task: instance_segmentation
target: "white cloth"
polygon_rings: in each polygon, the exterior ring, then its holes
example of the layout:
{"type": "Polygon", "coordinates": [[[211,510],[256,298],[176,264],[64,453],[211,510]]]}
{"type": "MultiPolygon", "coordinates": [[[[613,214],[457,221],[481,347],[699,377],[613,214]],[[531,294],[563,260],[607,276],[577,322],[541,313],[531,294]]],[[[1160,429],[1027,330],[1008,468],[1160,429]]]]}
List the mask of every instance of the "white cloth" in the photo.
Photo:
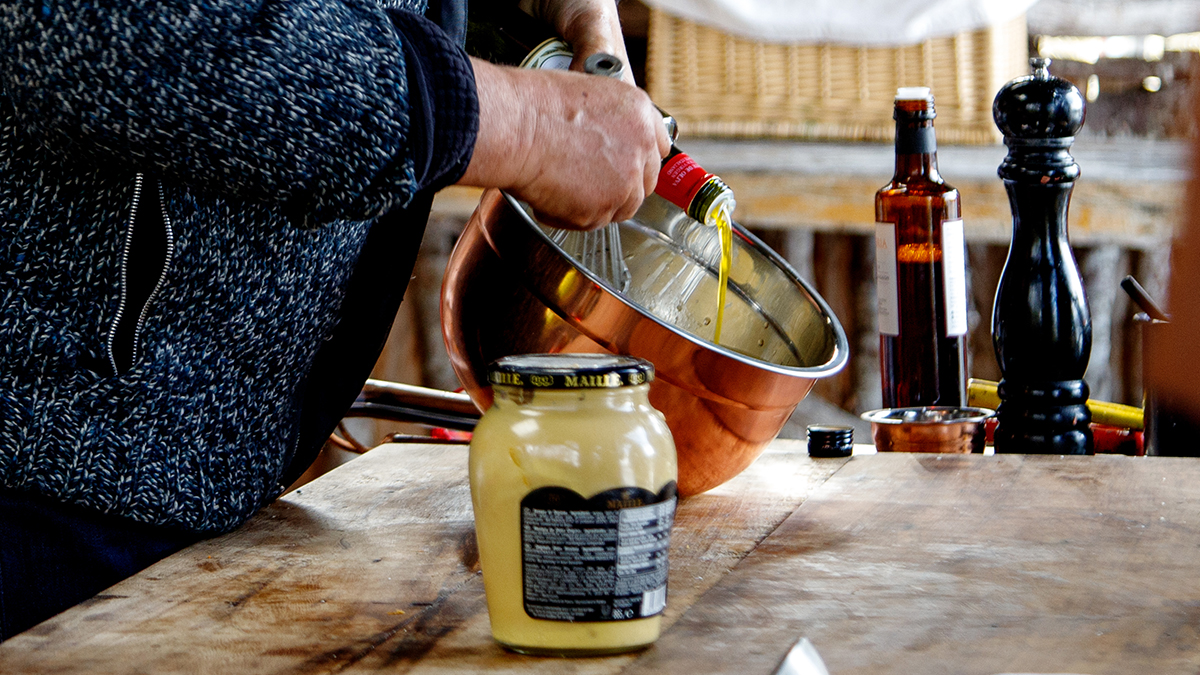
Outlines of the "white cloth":
{"type": "Polygon", "coordinates": [[[783,43],[835,43],[887,46],[910,44],[993,25],[1017,18],[1038,0],[643,0],[648,4],[678,17],[728,33],[760,41],[783,43]]]}

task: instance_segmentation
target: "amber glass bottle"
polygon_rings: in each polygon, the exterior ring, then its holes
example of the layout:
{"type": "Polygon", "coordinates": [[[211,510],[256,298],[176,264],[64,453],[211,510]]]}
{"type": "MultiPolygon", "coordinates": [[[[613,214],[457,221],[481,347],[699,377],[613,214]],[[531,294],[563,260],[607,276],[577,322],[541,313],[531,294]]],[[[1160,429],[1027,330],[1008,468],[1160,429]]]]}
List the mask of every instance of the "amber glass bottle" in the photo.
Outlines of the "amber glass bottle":
{"type": "Polygon", "coordinates": [[[957,406],[966,404],[965,336],[967,329],[964,239],[958,190],[942,181],[937,165],[933,99],[927,87],[900,88],[895,99],[896,139],[895,173],[891,182],[876,193],[876,272],[883,400],[884,407],[957,406]]]}

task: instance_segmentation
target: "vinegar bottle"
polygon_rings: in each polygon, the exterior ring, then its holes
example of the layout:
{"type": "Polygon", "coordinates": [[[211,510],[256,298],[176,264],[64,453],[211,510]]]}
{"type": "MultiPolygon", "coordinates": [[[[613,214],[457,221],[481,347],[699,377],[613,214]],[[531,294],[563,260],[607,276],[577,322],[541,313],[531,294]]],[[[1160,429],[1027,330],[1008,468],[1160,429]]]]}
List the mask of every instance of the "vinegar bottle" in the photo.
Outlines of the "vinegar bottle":
{"type": "Polygon", "coordinates": [[[891,182],[876,193],[876,274],[883,401],[884,407],[965,406],[966,396],[965,336],[967,331],[965,248],[958,190],[942,181],[937,165],[933,99],[927,87],[899,88],[895,101],[895,173],[891,182]]]}
{"type": "Polygon", "coordinates": [[[718,264],[718,291],[712,340],[715,344],[720,344],[724,320],[728,281],[731,267],[733,239],[731,214],[736,205],[733,190],[719,177],[706,171],[688,155],[680,151],[674,144],[673,120],[664,113],[672,138],[672,145],[667,157],[663,159],[654,193],[678,207],[694,220],[716,228],[720,245],[720,256],[718,264]]]}

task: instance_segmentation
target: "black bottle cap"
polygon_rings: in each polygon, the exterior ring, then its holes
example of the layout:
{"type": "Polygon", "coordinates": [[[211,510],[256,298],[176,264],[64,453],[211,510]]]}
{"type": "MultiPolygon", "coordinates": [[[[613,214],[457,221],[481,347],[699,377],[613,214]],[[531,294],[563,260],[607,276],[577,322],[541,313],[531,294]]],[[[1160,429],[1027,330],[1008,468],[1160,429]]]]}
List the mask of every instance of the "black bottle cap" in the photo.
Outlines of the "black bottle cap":
{"type": "Polygon", "coordinates": [[[808,453],[812,457],[847,457],[852,454],[853,438],[853,428],[848,426],[819,425],[815,424],[807,426],[808,453]]]}

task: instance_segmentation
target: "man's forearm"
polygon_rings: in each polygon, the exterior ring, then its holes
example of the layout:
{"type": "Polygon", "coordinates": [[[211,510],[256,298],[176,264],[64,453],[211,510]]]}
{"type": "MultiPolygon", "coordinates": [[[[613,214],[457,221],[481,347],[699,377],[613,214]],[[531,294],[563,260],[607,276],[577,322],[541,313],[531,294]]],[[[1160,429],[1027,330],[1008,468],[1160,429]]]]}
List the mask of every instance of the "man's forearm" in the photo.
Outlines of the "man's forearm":
{"type": "Polygon", "coordinates": [[[577,229],[595,227],[631,216],[655,183],[660,159],[670,149],[661,116],[643,92],[624,82],[571,72],[533,71],[501,67],[473,59],[480,109],[480,125],[473,155],[460,183],[507,189],[528,202],[548,224],[577,229]]]}

